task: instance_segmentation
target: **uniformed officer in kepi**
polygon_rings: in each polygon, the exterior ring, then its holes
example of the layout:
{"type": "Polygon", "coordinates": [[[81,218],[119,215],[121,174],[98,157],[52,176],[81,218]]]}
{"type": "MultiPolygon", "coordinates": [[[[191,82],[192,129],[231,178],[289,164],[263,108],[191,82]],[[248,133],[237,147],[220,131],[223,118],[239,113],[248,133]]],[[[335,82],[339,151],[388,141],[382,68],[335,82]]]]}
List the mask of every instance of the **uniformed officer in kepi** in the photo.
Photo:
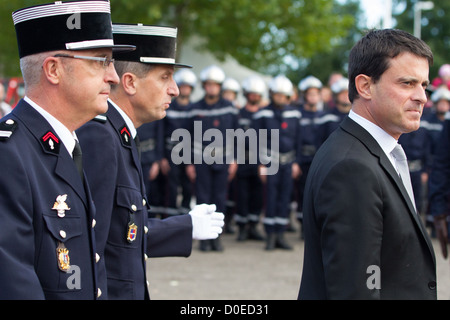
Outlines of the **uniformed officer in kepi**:
{"type": "Polygon", "coordinates": [[[96,224],[95,212],[89,188],[85,182],[75,130],[90,119],[107,110],[107,98],[111,85],[120,82],[112,63],[112,49],[130,49],[134,46],[115,46],[113,42],[109,1],[77,1],[64,3],[59,2],[24,8],[14,12],[13,17],[18,43],[21,69],[25,84],[25,96],[8,116],[2,119],[0,126],[0,165],[5,169],[0,176],[0,284],[0,299],[92,299],[103,298],[100,278],[105,275],[104,266],[97,264],[98,256],[96,252],[94,228],[96,224]]]}
{"type": "Polygon", "coordinates": [[[188,214],[171,217],[166,219],[148,218],[149,203],[144,185],[143,174],[136,142],[136,129],[145,123],[162,119],[166,114],[172,99],[179,94],[178,88],[173,79],[175,67],[189,67],[175,62],[176,28],[125,24],[113,24],[114,39],[116,43],[130,43],[136,46],[136,51],[115,55],[117,72],[121,82],[112,88],[107,115],[91,121],[77,131],[81,142],[85,147],[84,157],[89,160],[86,166],[86,173],[97,209],[99,232],[97,243],[101,261],[106,264],[108,295],[108,299],[150,299],[146,281],[146,261],[148,257],[182,256],[187,257],[191,252],[193,238],[202,240],[216,238],[222,231],[224,214],[215,212],[215,206],[204,204],[196,206],[188,214]]]}

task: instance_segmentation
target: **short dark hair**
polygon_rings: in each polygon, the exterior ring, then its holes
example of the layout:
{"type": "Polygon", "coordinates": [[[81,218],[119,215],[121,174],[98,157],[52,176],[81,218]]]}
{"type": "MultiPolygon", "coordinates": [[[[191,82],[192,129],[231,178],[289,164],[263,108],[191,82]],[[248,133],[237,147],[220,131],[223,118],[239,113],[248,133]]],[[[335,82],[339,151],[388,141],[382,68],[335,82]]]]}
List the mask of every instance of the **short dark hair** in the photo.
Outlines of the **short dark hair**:
{"type": "Polygon", "coordinates": [[[374,82],[377,82],[385,71],[389,68],[390,60],[405,52],[427,59],[430,67],[433,63],[433,55],[431,50],[425,42],[402,30],[394,29],[384,29],[382,30],[371,30],[355,44],[350,53],[349,58],[348,70],[349,82],[349,98],[352,103],[354,99],[358,97],[358,93],[355,84],[355,79],[360,73],[371,77],[374,82]]]}
{"type": "MultiPolygon", "coordinates": [[[[128,72],[131,73],[135,74],[138,78],[142,78],[146,77],[149,72],[154,68],[154,64],[149,64],[145,63],[128,61],[116,60],[114,64],[115,69],[120,79],[121,79],[124,74],[128,72]]],[[[112,84],[111,86],[112,90],[115,90],[118,86],[118,84],[112,84]]]]}

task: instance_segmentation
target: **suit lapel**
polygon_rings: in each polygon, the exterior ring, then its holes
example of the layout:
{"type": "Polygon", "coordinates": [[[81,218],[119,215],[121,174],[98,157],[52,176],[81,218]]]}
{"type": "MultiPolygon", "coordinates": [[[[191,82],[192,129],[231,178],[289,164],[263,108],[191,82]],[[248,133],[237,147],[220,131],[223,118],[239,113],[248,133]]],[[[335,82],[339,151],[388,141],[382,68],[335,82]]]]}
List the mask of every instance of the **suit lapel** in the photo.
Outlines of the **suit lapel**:
{"type": "Polygon", "coordinates": [[[141,172],[141,165],[138,150],[134,140],[131,135],[129,129],[126,125],[125,121],[116,109],[108,101],[108,107],[107,118],[111,123],[113,127],[118,134],[121,141],[122,147],[128,149],[131,154],[131,156],[138,172],[141,172]]]}
{"type": "Polygon", "coordinates": [[[51,126],[36,110],[23,100],[15,108],[14,113],[19,118],[38,141],[42,148],[44,154],[53,158],[56,163],[53,167],[54,169],[54,173],[66,182],[79,196],[87,207],[86,194],[85,189],[72,159],[59,137],[51,126]]]}
{"type": "Polygon", "coordinates": [[[374,156],[378,157],[381,166],[392,179],[399,190],[403,197],[406,202],[410,212],[412,213],[414,217],[417,217],[416,211],[400,177],[385,153],[377,142],[368,131],[349,118],[346,118],[342,125],[341,125],[343,129],[351,134],[356,138],[361,141],[374,156]]]}
{"type": "Polygon", "coordinates": [[[375,156],[379,158],[380,165],[386,173],[392,180],[406,202],[408,208],[411,216],[419,228],[431,251],[433,251],[433,247],[430,241],[419,215],[416,211],[400,177],[385,153],[377,142],[369,132],[347,116],[341,124],[341,128],[352,135],[367,147],[368,150],[375,156]]]}

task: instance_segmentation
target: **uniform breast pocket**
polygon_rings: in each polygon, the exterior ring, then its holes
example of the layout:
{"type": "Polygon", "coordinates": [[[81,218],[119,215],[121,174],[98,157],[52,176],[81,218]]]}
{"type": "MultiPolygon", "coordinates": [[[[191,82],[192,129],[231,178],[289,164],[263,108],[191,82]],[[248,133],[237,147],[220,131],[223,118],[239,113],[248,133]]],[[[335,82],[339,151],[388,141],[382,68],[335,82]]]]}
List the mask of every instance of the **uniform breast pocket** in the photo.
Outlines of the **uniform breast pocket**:
{"type": "Polygon", "coordinates": [[[82,233],[81,218],[77,216],[67,216],[63,218],[59,218],[54,213],[51,215],[43,215],[47,228],[53,237],[57,240],[63,243],[73,238],[81,235],[82,233]]]}
{"type": "Polygon", "coordinates": [[[139,238],[144,226],[146,209],[147,208],[146,201],[142,196],[140,191],[134,188],[122,186],[118,186],[116,192],[116,205],[111,222],[109,240],[109,242],[118,245],[130,247],[135,247],[139,245],[139,238]]]}
{"type": "Polygon", "coordinates": [[[71,274],[69,271],[72,266],[76,266],[84,270],[86,266],[86,261],[90,261],[91,251],[89,245],[89,238],[83,232],[83,221],[81,217],[67,214],[64,218],[60,218],[54,212],[43,214],[44,223],[42,236],[39,247],[37,266],[36,270],[40,277],[41,283],[47,297],[63,292],[74,292],[78,291],[79,287],[69,288],[67,285],[67,279],[71,274]]]}

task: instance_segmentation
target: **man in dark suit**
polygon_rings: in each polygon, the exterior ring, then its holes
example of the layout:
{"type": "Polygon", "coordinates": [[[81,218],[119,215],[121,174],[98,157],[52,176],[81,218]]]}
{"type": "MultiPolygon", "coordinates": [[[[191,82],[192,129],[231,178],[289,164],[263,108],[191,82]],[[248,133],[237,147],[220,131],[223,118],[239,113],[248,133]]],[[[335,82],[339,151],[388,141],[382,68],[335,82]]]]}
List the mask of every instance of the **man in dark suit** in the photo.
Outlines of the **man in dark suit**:
{"type": "Polygon", "coordinates": [[[425,90],[428,83],[429,66],[433,60],[431,50],[424,42],[401,30],[375,30],[368,33],[353,47],[349,59],[349,97],[352,104],[352,110],[349,115],[318,151],[313,162],[307,179],[304,209],[305,253],[299,299],[437,299],[435,258],[432,245],[414,205],[413,195],[409,195],[410,182],[402,169],[400,157],[392,153],[401,134],[419,129],[422,110],[427,100],[425,90]]]}
{"type": "Polygon", "coordinates": [[[174,68],[182,65],[175,63],[176,28],[136,25],[113,24],[114,40],[117,44],[126,41],[136,44],[136,50],[131,53],[122,53],[116,56],[116,68],[120,78],[120,84],[113,86],[108,112],[80,128],[77,132],[83,147],[83,157],[86,161],[85,168],[97,210],[97,245],[99,253],[99,264],[106,265],[107,293],[108,299],[129,299],[138,300],[149,299],[146,277],[146,261],[148,257],[179,256],[190,256],[193,238],[201,240],[216,238],[222,232],[224,214],[215,212],[215,206],[203,204],[195,207],[189,214],[163,219],[148,219],[149,206],[145,190],[142,169],[136,137],[136,129],[145,123],[161,119],[164,117],[172,99],[179,94],[178,88],[173,78],[174,68]]]}
{"type": "Polygon", "coordinates": [[[75,165],[77,145],[75,130],[90,119],[107,110],[107,97],[111,84],[118,83],[119,79],[111,62],[113,43],[109,1],[77,1],[68,3],[59,2],[21,9],[13,13],[19,49],[21,68],[25,84],[25,98],[0,122],[0,163],[3,168],[0,179],[0,299],[93,299],[102,298],[97,271],[101,273],[101,267],[96,264],[95,229],[95,212],[89,188],[85,183],[82,168],[75,165]],[[73,30],[67,27],[74,15],[81,24],[80,29],[73,30]]]}

